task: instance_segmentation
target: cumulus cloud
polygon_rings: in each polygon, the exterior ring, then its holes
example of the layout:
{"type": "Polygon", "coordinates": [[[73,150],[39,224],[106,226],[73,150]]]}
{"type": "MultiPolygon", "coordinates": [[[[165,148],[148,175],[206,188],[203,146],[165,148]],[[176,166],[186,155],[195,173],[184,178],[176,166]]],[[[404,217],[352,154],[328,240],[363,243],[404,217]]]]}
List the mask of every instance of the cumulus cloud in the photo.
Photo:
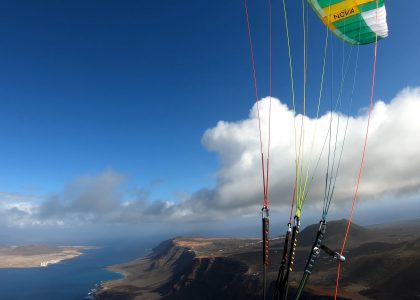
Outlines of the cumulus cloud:
{"type": "MultiPolygon", "coordinates": [[[[253,105],[248,118],[234,122],[219,121],[216,126],[207,130],[202,137],[202,143],[207,150],[217,153],[220,163],[217,173],[217,182],[214,188],[204,188],[181,200],[174,199],[158,200],[150,199],[150,189],[146,188],[128,192],[123,189],[128,177],[110,169],[97,174],[79,177],[65,185],[62,192],[51,195],[44,200],[22,195],[0,193],[0,215],[7,224],[28,225],[61,225],[80,223],[142,223],[163,220],[170,222],[186,222],[203,221],[253,215],[260,210],[262,202],[262,188],[260,146],[258,131],[257,106],[253,105]]],[[[272,209],[285,211],[289,208],[292,195],[295,172],[295,126],[297,135],[296,147],[299,148],[299,132],[303,121],[305,136],[303,144],[303,176],[308,175],[309,193],[305,206],[313,207],[312,211],[321,211],[328,154],[330,123],[333,150],[337,136],[336,165],[341,151],[347,120],[348,126],[332,210],[334,215],[351,202],[354,193],[361,157],[367,122],[366,109],[356,116],[348,117],[342,114],[328,112],[316,119],[297,115],[278,99],[272,98],[270,170],[270,205],[272,209]]],[[[420,129],[418,114],[420,110],[420,88],[406,88],[388,103],[377,101],[373,107],[365,169],[360,190],[360,199],[371,206],[380,199],[404,199],[416,202],[420,197],[420,144],[418,140],[420,129]]],[[[264,98],[259,104],[264,148],[266,152],[267,140],[269,98],[264,98]]]]}
{"type": "Polygon", "coordinates": [[[32,218],[33,212],[38,207],[37,202],[37,198],[32,195],[27,195],[18,193],[14,193],[0,192],[0,219],[2,224],[8,226],[14,226],[23,227],[38,224],[39,222],[36,218],[32,218]]]}
{"type": "MultiPolygon", "coordinates": [[[[418,138],[420,131],[420,121],[417,114],[420,108],[420,88],[407,88],[402,91],[388,104],[378,100],[373,107],[365,168],[360,191],[360,197],[367,201],[385,197],[402,197],[420,193],[420,173],[417,169],[420,165],[420,144],[418,138]]],[[[221,163],[218,175],[217,200],[209,202],[209,206],[255,209],[255,204],[262,194],[261,166],[259,150],[257,108],[254,104],[248,119],[235,122],[220,121],[217,126],[206,131],[203,137],[203,143],[207,149],[218,153],[221,163]]],[[[272,207],[285,207],[290,205],[294,178],[295,144],[294,123],[297,128],[297,148],[299,146],[302,115],[293,115],[293,111],[277,99],[272,99],[272,124],[270,174],[270,198],[272,207]]],[[[327,164],[329,132],[331,119],[332,148],[337,137],[336,165],[340,154],[346,128],[347,116],[328,112],[317,119],[303,117],[305,137],[303,152],[303,175],[308,174],[308,183],[314,175],[314,180],[310,187],[307,205],[320,206],[323,198],[325,175],[327,164]],[[319,158],[319,164],[314,173],[319,158]]],[[[361,156],[367,122],[367,114],[366,109],[362,114],[348,118],[348,127],[334,199],[335,206],[340,207],[351,198],[354,192],[361,156]]],[[[267,134],[269,98],[264,98],[260,104],[260,112],[263,136],[267,134]]]]}

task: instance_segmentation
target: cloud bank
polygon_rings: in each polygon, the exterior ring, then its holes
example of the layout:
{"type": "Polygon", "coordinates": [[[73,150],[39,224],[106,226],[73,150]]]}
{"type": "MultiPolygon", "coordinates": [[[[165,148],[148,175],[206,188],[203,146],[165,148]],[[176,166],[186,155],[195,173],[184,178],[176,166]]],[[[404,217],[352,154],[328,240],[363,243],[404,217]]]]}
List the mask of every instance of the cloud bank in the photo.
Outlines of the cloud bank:
{"type": "MultiPolygon", "coordinates": [[[[374,104],[369,132],[366,162],[360,190],[360,197],[367,201],[385,197],[399,197],[417,195],[420,191],[420,145],[419,141],[420,121],[418,114],[420,107],[420,88],[407,88],[402,91],[388,104],[379,100],[374,104]]],[[[206,131],[203,138],[203,143],[207,149],[218,153],[221,163],[218,175],[218,200],[212,205],[227,206],[234,208],[255,206],[256,199],[261,198],[261,160],[259,150],[257,110],[254,105],[248,119],[231,123],[220,121],[217,126],[206,131]]],[[[272,101],[272,124],[270,170],[270,197],[272,206],[290,206],[294,176],[295,144],[294,123],[297,128],[297,145],[299,145],[299,133],[302,115],[294,116],[293,111],[277,99],[272,101]]],[[[303,175],[308,174],[308,183],[320,158],[310,189],[307,205],[317,206],[323,198],[325,177],[327,165],[329,130],[331,121],[333,148],[336,135],[337,143],[336,162],[340,152],[346,128],[347,116],[329,112],[317,119],[304,117],[304,128],[303,175]]],[[[360,164],[367,123],[367,111],[348,120],[348,128],[335,192],[334,203],[339,207],[353,195],[360,164]]],[[[260,115],[262,119],[262,131],[267,133],[269,99],[265,98],[260,105],[260,115]]]]}
{"type": "MultiPolygon", "coordinates": [[[[216,187],[200,189],[183,200],[150,200],[147,189],[129,193],[124,192],[122,188],[129,178],[111,169],[101,173],[77,178],[65,186],[62,192],[50,196],[43,200],[20,195],[0,194],[0,215],[6,225],[14,226],[43,225],[61,225],[80,223],[142,223],[163,220],[170,222],[189,222],[214,220],[253,215],[260,210],[262,202],[262,186],[260,148],[258,130],[257,108],[254,104],[247,119],[234,122],[219,121],[216,126],[207,130],[202,137],[202,143],[207,150],[217,153],[220,163],[217,173],[216,187]]],[[[420,199],[420,117],[420,87],[403,89],[391,102],[377,101],[373,107],[365,168],[360,189],[360,200],[369,203],[386,199],[412,199],[420,199]]],[[[328,112],[316,119],[307,117],[303,118],[305,137],[303,145],[303,175],[308,174],[310,185],[306,209],[321,212],[328,153],[329,129],[331,124],[332,147],[337,136],[337,158],[340,153],[347,121],[348,127],[332,209],[336,214],[349,204],[354,193],[361,156],[367,121],[367,114],[365,110],[358,115],[349,117],[341,114],[328,112]]],[[[272,98],[270,170],[270,205],[273,211],[288,211],[293,191],[295,150],[295,124],[297,129],[297,146],[302,117],[296,114],[278,99],[272,98]]],[[[263,134],[263,142],[266,151],[267,139],[269,98],[264,98],[260,103],[261,126],[263,134]]]]}

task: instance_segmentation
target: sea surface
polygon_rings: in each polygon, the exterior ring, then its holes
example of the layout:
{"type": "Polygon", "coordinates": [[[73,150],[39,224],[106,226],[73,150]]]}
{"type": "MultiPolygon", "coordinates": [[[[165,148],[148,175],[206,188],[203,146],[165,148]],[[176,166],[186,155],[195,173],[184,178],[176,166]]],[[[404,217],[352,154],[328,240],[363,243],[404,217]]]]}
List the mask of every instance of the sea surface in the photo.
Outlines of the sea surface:
{"type": "Polygon", "coordinates": [[[88,295],[89,291],[95,288],[95,285],[103,281],[121,278],[121,274],[110,272],[105,269],[106,266],[129,261],[133,259],[145,256],[149,253],[152,247],[156,246],[159,241],[154,240],[117,241],[106,245],[99,249],[88,250],[82,255],[74,259],[69,260],[43,268],[11,269],[0,269],[0,299],[15,300],[82,300],[91,299],[88,295]]]}

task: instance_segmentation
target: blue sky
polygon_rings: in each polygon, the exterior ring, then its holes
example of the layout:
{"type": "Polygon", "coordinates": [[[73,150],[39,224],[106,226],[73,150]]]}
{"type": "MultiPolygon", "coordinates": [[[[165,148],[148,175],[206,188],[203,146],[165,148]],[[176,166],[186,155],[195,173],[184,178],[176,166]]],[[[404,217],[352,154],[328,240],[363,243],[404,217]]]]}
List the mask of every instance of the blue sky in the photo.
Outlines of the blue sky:
{"type": "MultiPolygon", "coordinates": [[[[0,192],[30,194],[42,198],[61,191],[68,182],[80,176],[112,169],[129,177],[125,190],[152,186],[152,199],[177,199],[184,193],[188,194],[215,185],[219,163],[217,155],[206,150],[200,142],[205,130],[215,126],[219,120],[235,121],[247,118],[254,101],[246,26],[242,1],[12,1],[0,3],[0,177],[0,192]]],[[[419,6],[417,0],[391,1],[387,2],[390,37],[379,44],[376,98],[390,101],[405,86],[420,86],[419,6]]],[[[274,95],[290,106],[290,87],[283,22],[280,1],[273,2],[273,23],[274,95]]],[[[249,1],[250,17],[256,54],[256,60],[261,96],[268,95],[268,41],[267,4],[260,1],[249,1]]],[[[316,95],[319,75],[324,27],[311,10],[309,55],[311,72],[309,97],[316,95]]],[[[373,47],[367,46],[361,50],[359,77],[360,81],[355,97],[352,115],[368,104],[373,47]]],[[[293,52],[298,58],[301,47],[300,5],[288,1],[293,52]]],[[[334,46],[339,57],[341,44],[335,39],[334,46]]],[[[296,58],[296,69],[300,70],[301,60],[296,58]]]]}

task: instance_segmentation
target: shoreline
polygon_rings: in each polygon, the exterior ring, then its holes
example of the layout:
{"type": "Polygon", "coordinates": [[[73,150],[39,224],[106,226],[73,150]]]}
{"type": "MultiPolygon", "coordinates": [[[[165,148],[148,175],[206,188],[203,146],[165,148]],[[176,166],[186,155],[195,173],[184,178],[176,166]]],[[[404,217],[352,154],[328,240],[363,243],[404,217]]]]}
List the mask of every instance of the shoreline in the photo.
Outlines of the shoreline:
{"type": "Polygon", "coordinates": [[[123,270],[115,268],[114,270],[112,267],[106,267],[105,269],[110,272],[113,273],[114,273],[118,274],[122,276],[123,277],[119,279],[115,279],[111,281],[117,280],[121,280],[126,279],[129,275],[128,273],[123,271],[123,270]]]}
{"type": "MultiPolygon", "coordinates": [[[[89,295],[90,296],[94,297],[94,299],[102,299],[104,294],[113,293],[113,289],[119,289],[120,286],[124,286],[134,280],[142,286],[149,288],[145,288],[142,294],[143,298],[152,300],[160,298],[159,294],[153,291],[153,287],[157,283],[153,279],[154,276],[147,278],[140,276],[142,278],[137,278],[137,271],[143,274],[147,274],[147,270],[150,266],[150,264],[153,260],[149,253],[143,257],[135,259],[136,260],[106,267],[105,269],[113,273],[118,274],[122,277],[120,278],[102,281],[95,286],[95,288],[90,290],[89,295]],[[129,269],[133,267],[137,269],[132,272],[126,269],[129,269]]],[[[166,271],[160,273],[160,275],[166,278],[166,277],[170,276],[170,273],[166,271]]]]}
{"type": "MultiPolygon", "coordinates": [[[[216,278],[225,277],[217,273],[218,268],[224,268],[233,266],[241,278],[248,279],[247,272],[248,268],[240,262],[228,258],[230,251],[223,246],[226,243],[230,244],[231,239],[225,238],[174,238],[176,239],[167,240],[157,245],[149,255],[124,263],[108,267],[107,269],[125,276],[120,279],[102,282],[91,295],[98,299],[113,299],[118,295],[123,295],[130,299],[151,299],[149,300],[161,299],[165,294],[172,293],[168,289],[181,292],[185,289],[189,289],[189,283],[191,283],[204,272],[216,278]]],[[[234,241],[234,248],[240,249],[239,246],[246,248],[251,247],[258,247],[255,238],[239,238],[234,241]]],[[[224,275],[228,272],[221,271],[224,275]]]]}
{"type": "MultiPolygon", "coordinates": [[[[259,239],[233,238],[229,239],[221,238],[179,237],[159,243],[149,256],[109,267],[112,272],[117,272],[123,275],[122,279],[103,282],[94,295],[97,300],[122,299],[161,299],[167,297],[173,299],[189,299],[198,298],[203,294],[210,299],[261,299],[261,266],[260,262],[261,244],[259,239]]],[[[391,294],[394,299],[401,295],[399,278],[413,278],[418,271],[417,267],[420,262],[420,236],[418,227],[408,223],[405,227],[391,226],[385,230],[381,228],[367,228],[353,224],[351,235],[352,242],[346,254],[350,258],[346,263],[346,275],[343,279],[340,299],[366,299],[371,296],[378,299],[384,299],[391,294]],[[362,268],[365,272],[362,286],[357,276],[362,268]],[[398,274],[389,274],[388,270],[399,266],[398,274]],[[379,267],[379,270],[364,267],[373,263],[379,267]]],[[[336,270],[336,262],[326,255],[322,255],[317,265],[324,268],[312,275],[311,282],[306,286],[305,294],[312,299],[325,299],[331,289],[329,282],[335,280],[336,270]]],[[[296,251],[298,259],[295,263],[296,270],[305,268],[307,253],[313,243],[313,235],[319,225],[313,224],[306,227],[300,234],[301,242],[296,251]]],[[[347,225],[346,220],[329,221],[329,235],[324,239],[332,247],[337,247],[337,238],[347,225]]],[[[281,253],[284,246],[282,236],[270,239],[272,254],[281,253]]],[[[418,293],[411,284],[405,284],[404,297],[410,299],[418,293]]],[[[301,275],[295,272],[290,282],[290,289],[296,291],[301,275]]],[[[266,279],[271,283],[276,283],[277,268],[270,268],[266,279]]],[[[273,266],[281,264],[278,255],[273,255],[273,266]]],[[[274,285],[270,284],[271,290],[274,285]]]]}
{"type": "Polygon", "coordinates": [[[84,254],[84,252],[88,250],[97,249],[97,247],[87,246],[65,246],[53,247],[36,245],[38,246],[22,246],[2,247],[0,250],[0,269],[13,269],[36,268],[43,268],[76,258],[84,254]]]}

